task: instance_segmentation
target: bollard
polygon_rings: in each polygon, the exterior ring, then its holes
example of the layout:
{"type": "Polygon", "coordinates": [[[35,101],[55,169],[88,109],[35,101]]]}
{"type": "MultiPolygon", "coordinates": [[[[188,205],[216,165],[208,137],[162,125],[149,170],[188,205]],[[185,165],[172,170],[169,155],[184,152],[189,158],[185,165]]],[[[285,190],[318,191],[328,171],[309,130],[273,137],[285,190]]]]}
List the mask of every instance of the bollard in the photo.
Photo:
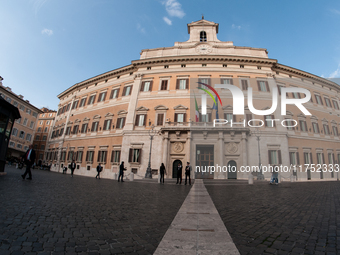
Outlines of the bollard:
{"type": "Polygon", "coordinates": [[[116,180],[117,180],[117,173],[113,173],[113,179],[116,180]]]}
{"type": "Polygon", "coordinates": [[[254,178],[252,174],[249,174],[248,177],[248,184],[253,184],[254,178]]]}
{"type": "Polygon", "coordinates": [[[134,173],[130,173],[130,178],[129,176],[130,181],[133,181],[134,179],[134,173]]]}

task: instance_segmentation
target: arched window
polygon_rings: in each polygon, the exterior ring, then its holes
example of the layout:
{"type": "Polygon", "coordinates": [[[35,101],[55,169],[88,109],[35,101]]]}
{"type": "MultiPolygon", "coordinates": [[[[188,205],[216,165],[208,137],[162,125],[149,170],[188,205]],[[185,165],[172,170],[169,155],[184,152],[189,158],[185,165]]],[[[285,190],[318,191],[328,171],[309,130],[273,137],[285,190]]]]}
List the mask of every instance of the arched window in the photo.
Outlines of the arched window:
{"type": "Polygon", "coordinates": [[[206,32],[205,31],[201,31],[200,34],[200,42],[206,42],[207,40],[206,32]]]}

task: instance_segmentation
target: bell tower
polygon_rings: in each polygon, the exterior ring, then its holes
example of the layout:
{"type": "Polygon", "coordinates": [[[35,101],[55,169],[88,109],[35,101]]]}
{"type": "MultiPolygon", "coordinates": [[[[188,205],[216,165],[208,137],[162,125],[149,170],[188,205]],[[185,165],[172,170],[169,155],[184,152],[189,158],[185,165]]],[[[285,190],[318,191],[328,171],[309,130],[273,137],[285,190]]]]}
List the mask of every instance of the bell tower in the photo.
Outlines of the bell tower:
{"type": "Polygon", "coordinates": [[[187,25],[188,29],[188,32],[190,36],[188,41],[186,42],[220,42],[217,38],[218,28],[219,24],[204,19],[204,16],[202,16],[202,19],[198,21],[194,22],[191,23],[187,25]]]}

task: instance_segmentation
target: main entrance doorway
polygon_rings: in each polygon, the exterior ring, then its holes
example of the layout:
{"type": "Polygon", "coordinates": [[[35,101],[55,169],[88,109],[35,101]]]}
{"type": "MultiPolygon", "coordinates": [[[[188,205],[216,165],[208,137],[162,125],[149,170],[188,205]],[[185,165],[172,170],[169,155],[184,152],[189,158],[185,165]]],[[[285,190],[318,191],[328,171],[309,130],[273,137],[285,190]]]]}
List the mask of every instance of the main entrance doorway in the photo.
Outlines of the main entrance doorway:
{"type": "Polygon", "coordinates": [[[234,160],[230,160],[228,163],[227,167],[228,171],[228,179],[237,179],[237,165],[235,161],[234,160]]]}
{"type": "Polygon", "coordinates": [[[182,166],[182,174],[183,172],[183,165],[181,160],[175,160],[173,163],[173,172],[172,176],[173,178],[177,178],[177,170],[178,164],[181,164],[182,166]]]}
{"type": "Polygon", "coordinates": [[[208,170],[209,165],[210,166],[214,166],[214,146],[212,145],[197,145],[196,148],[196,167],[199,167],[199,170],[194,169],[195,173],[195,178],[198,179],[213,179],[214,177],[214,173],[210,173],[208,170]]]}

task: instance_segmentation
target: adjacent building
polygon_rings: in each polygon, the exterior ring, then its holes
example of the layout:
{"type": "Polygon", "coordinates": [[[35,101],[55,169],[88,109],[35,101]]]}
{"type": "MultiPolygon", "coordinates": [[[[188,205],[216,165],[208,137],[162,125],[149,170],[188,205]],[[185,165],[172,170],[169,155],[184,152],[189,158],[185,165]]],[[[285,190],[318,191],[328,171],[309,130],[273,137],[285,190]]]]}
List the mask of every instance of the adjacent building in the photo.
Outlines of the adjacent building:
{"type": "MultiPolygon", "coordinates": [[[[241,166],[280,165],[289,167],[290,171],[281,174],[282,178],[304,180],[337,179],[337,172],[329,170],[331,166],[335,167],[340,160],[338,125],[340,121],[339,98],[339,85],[328,80],[298,69],[281,64],[275,59],[269,59],[267,49],[235,46],[232,41],[224,42],[218,40],[219,24],[202,19],[187,25],[189,40],[185,42],[175,42],[174,46],[142,50],[139,60],[134,60],[128,65],[75,84],[57,96],[60,100],[56,118],[46,150],[45,159],[52,166],[52,171],[61,171],[62,167],[75,159],[77,164],[76,174],[95,176],[96,167],[100,162],[104,166],[103,177],[112,178],[118,171],[119,162],[124,161],[129,173],[134,173],[136,178],[144,178],[149,160],[150,138],[153,134],[151,153],[151,167],[154,175],[163,161],[170,178],[177,176],[177,165],[190,161],[194,168],[205,166],[231,166],[238,171],[224,171],[207,173],[197,172],[192,173],[197,178],[244,179],[250,174],[257,175],[256,172],[240,172],[241,166]],[[204,92],[196,90],[202,83],[214,86],[218,84],[232,84],[244,92],[244,115],[233,115],[233,102],[231,92],[227,89],[218,90],[223,104],[218,104],[219,118],[242,123],[244,119],[247,125],[223,125],[213,126],[216,108],[210,98],[207,102],[207,114],[202,114],[200,97],[204,92]],[[280,100],[282,88],[303,88],[311,92],[312,99],[303,105],[312,115],[302,114],[300,109],[293,105],[288,105],[285,114],[281,116],[280,105],[276,111],[265,116],[252,114],[247,92],[252,88],[252,103],[255,108],[264,111],[271,108],[273,93],[277,88],[280,100]],[[251,119],[263,124],[259,129],[251,126],[251,119]]],[[[303,93],[288,93],[287,97],[293,99],[304,98],[303,93]]],[[[272,172],[264,172],[265,178],[269,178],[272,172]]]]}
{"type": "Polygon", "coordinates": [[[35,133],[36,123],[37,125],[38,116],[41,112],[41,110],[31,104],[28,100],[24,100],[24,97],[20,94],[18,95],[13,92],[10,87],[4,87],[1,82],[0,87],[0,93],[3,98],[14,106],[18,108],[21,116],[21,118],[17,119],[13,125],[12,132],[8,146],[7,154],[7,158],[18,158],[22,156],[28,148],[30,144],[32,144],[35,133]]]}

